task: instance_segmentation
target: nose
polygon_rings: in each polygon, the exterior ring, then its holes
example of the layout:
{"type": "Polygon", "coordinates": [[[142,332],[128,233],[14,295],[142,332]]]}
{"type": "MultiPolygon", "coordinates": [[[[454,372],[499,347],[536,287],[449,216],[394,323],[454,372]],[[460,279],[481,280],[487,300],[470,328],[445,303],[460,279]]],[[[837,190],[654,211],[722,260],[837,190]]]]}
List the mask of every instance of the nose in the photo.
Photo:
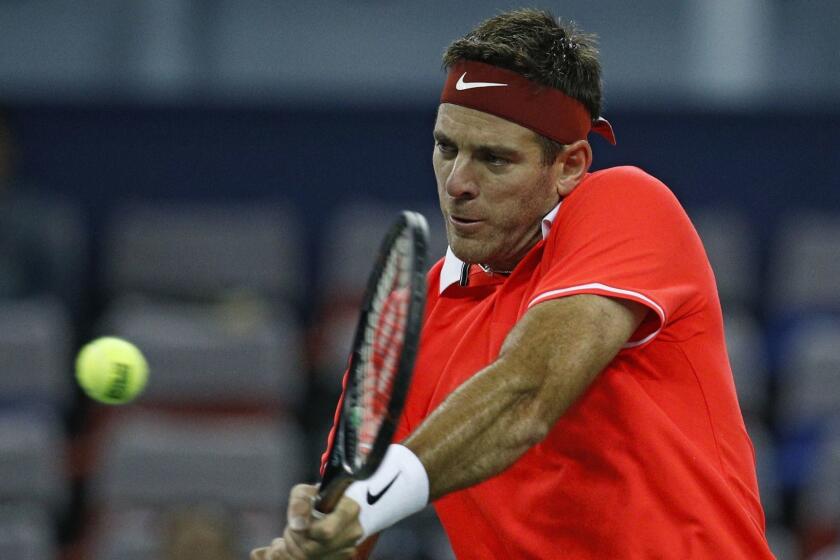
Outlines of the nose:
{"type": "Polygon", "coordinates": [[[450,197],[458,199],[465,198],[475,198],[478,194],[478,185],[475,171],[468,158],[465,154],[459,153],[453,162],[445,183],[446,192],[450,197]]]}

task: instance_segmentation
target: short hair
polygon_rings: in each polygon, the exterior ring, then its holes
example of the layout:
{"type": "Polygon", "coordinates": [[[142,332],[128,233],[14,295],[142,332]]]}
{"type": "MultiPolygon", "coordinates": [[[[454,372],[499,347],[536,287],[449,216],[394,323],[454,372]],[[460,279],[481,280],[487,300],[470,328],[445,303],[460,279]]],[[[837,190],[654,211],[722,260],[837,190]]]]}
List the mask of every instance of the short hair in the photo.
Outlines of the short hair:
{"type": "MultiPolygon", "coordinates": [[[[532,9],[521,9],[502,13],[483,22],[463,37],[450,44],[443,56],[444,69],[448,69],[461,60],[482,62],[515,72],[536,83],[557,89],[582,103],[594,120],[600,117],[602,102],[601,72],[595,35],[581,33],[573,24],[560,21],[549,12],[532,9]]],[[[547,164],[553,162],[562,150],[564,145],[538,134],[543,151],[543,162],[547,164]]]]}

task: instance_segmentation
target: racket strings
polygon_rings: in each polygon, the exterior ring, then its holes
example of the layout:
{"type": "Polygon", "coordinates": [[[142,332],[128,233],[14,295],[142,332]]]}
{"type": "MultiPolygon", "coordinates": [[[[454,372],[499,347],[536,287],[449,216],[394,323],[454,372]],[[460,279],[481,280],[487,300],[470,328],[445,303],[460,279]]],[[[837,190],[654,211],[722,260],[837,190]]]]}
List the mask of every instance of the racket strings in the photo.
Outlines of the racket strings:
{"type": "Polygon", "coordinates": [[[362,377],[356,385],[361,396],[357,416],[359,423],[357,435],[355,460],[357,464],[362,464],[371,449],[382,424],[386,421],[395,377],[403,348],[410,304],[411,259],[411,242],[403,236],[396,243],[386,259],[382,275],[375,291],[365,330],[365,343],[360,355],[360,364],[355,374],[362,377]]]}

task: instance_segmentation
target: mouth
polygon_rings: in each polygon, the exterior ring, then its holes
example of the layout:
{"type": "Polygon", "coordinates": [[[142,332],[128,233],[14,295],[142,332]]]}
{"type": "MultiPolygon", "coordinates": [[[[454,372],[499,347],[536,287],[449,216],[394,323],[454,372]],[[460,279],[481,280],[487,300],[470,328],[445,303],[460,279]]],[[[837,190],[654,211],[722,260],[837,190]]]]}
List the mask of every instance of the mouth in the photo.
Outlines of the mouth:
{"type": "Polygon", "coordinates": [[[476,219],[460,216],[450,215],[449,218],[450,223],[458,230],[462,232],[467,232],[475,230],[482,224],[484,220],[476,219]]]}
{"type": "Polygon", "coordinates": [[[481,222],[483,220],[470,218],[469,217],[461,216],[450,215],[449,218],[452,223],[459,224],[469,224],[481,222]]]}

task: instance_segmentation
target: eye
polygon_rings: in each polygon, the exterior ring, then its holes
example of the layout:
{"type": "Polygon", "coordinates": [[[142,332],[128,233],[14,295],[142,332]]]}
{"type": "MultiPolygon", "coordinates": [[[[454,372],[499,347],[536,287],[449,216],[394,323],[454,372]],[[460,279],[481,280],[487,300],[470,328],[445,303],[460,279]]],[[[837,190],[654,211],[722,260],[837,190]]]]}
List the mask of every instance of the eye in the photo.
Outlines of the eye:
{"type": "Polygon", "coordinates": [[[510,163],[510,160],[504,157],[495,155],[495,154],[490,153],[486,155],[486,160],[488,164],[498,167],[506,165],[510,163]]]}
{"type": "Polygon", "coordinates": [[[441,154],[446,155],[454,155],[457,153],[457,149],[453,145],[438,141],[436,143],[436,148],[441,154]]]}

